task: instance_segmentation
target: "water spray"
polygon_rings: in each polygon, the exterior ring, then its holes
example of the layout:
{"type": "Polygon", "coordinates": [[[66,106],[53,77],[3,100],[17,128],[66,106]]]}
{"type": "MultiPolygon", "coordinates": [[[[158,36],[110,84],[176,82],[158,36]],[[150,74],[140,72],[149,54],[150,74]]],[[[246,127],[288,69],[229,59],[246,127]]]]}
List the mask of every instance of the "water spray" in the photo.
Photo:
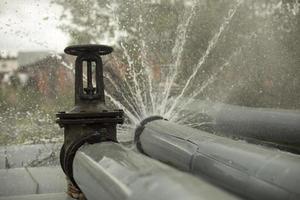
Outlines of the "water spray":
{"type": "MultiPolygon", "coordinates": [[[[159,200],[169,199],[180,200],[185,198],[193,200],[202,199],[223,199],[234,200],[239,198],[207,182],[203,179],[199,179],[190,175],[177,170],[137,152],[135,150],[126,148],[118,143],[116,126],[124,121],[123,114],[123,110],[114,110],[110,109],[105,105],[103,77],[103,67],[100,55],[105,55],[112,52],[112,48],[107,46],[99,45],[79,45],[67,47],[65,53],[77,56],[75,64],[75,107],[69,112],[62,112],[57,115],[57,123],[64,128],[64,143],[61,149],[60,157],[61,167],[70,181],[68,194],[72,197],[83,196],[90,200],[95,200],[100,198],[116,200],[123,199],[133,200],[146,199],[161,199],[159,200]],[[83,70],[86,61],[86,69],[87,83],[84,85],[83,70]]],[[[143,124],[149,123],[154,120],[162,120],[158,115],[144,120],[143,124]]]]}

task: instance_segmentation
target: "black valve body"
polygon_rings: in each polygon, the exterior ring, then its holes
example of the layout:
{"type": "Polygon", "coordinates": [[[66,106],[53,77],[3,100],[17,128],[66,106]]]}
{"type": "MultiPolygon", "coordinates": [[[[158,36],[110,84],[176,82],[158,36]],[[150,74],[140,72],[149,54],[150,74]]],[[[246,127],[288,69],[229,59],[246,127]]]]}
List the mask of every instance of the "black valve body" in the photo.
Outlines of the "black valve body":
{"type": "Polygon", "coordinates": [[[112,110],[107,108],[105,104],[103,73],[103,65],[100,55],[105,55],[110,53],[114,50],[111,47],[102,45],[77,45],[73,46],[70,46],[65,49],[65,53],[77,56],[75,64],[75,107],[69,112],[61,112],[57,114],[57,123],[64,128],[64,143],[61,149],[60,156],[60,162],[63,170],[72,183],[76,186],[73,176],[73,160],[77,150],[84,144],[87,143],[91,144],[106,141],[118,142],[117,141],[116,125],[124,123],[123,110],[112,110]],[[87,68],[86,75],[83,71],[83,62],[87,62],[87,68]],[[87,78],[86,88],[84,88],[85,75],[87,78]],[[95,74],[93,75],[93,70],[95,74]]]}

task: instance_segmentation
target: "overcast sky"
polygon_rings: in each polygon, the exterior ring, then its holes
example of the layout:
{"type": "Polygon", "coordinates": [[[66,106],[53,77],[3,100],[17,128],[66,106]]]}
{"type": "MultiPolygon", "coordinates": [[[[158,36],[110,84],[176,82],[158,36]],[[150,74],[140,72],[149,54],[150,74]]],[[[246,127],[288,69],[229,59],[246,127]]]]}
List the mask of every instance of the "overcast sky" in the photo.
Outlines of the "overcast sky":
{"type": "Polygon", "coordinates": [[[52,50],[62,52],[68,41],[68,36],[56,27],[59,25],[59,17],[61,12],[61,8],[55,5],[51,5],[49,0],[0,0],[0,53],[7,51],[15,53],[19,51],[40,50],[52,50]]]}

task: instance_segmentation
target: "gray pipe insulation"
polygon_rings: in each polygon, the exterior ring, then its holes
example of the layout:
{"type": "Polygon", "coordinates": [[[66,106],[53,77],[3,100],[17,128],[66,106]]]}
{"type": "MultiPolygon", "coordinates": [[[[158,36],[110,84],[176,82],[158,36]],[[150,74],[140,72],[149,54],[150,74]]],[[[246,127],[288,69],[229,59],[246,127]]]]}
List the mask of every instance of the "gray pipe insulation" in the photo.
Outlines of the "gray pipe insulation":
{"type": "Polygon", "coordinates": [[[199,200],[203,199],[214,200],[224,199],[226,200],[239,199],[234,195],[222,189],[217,187],[206,181],[195,177],[175,169],[132,150],[124,147],[117,143],[109,142],[83,145],[76,153],[73,164],[73,173],[75,181],[88,200],[145,200],[184,200],[199,200]]]}
{"type": "Polygon", "coordinates": [[[136,129],[136,136],[135,138],[138,149],[151,157],[174,166],[179,169],[186,171],[208,180],[226,189],[249,199],[271,199],[275,200],[284,199],[300,199],[300,156],[298,155],[248,143],[244,141],[237,141],[195,129],[183,126],[163,120],[158,117],[147,119],[136,129]]]}
{"type": "Polygon", "coordinates": [[[300,147],[300,112],[281,110],[261,109],[255,108],[251,108],[236,106],[223,106],[216,115],[215,121],[216,127],[215,125],[216,130],[225,134],[234,136],[243,137],[253,138],[266,141],[282,144],[294,145],[300,147]]]}
{"type": "Polygon", "coordinates": [[[300,112],[298,111],[278,109],[256,108],[217,103],[195,100],[185,109],[189,111],[201,110],[213,120],[213,128],[216,132],[227,136],[231,136],[239,138],[251,139],[285,145],[293,146],[298,148],[300,152],[300,112]]]}

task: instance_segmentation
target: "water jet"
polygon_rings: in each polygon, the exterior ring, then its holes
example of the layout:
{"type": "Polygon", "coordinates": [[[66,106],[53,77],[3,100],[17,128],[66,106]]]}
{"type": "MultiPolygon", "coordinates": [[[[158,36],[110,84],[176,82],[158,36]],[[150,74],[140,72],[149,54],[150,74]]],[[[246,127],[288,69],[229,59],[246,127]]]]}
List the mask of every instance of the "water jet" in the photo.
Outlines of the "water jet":
{"type": "MultiPolygon", "coordinates": [[[[90,200],[102,198],[105,199],[130,199],[134,200],[143,199],[172,199],[179,200],[184,198],[191,199],[214,199],[218,198],[227,199],[239,199],[236,196],[213,185],[202,179],[198,179],[190,175],[175,169],[141,154],[134,150],[126,148],[118,143],[116,125],[123,123],[123,110],[117,110],[109,111],[109,108],[105,105],[102,63],[100,56],[111,52],[113,50],[109,47],[100,45],[78,45],[65,48],[65,52],[77,56],[75,68],[75,106],[69,113],[63,112],[57,114],[57,123],[64,128],[64,143],[61,149],[60,156],[61,166],[67,177],[71,183],[68,194],[73,197],[83,194],[86,198],[90,200]],[[83,62],[87,62],[87,87],[83,87],[83,62]],[[96,75],[95,74],[96,89],[93,84],[92,65],[95,61],[96,75]]],[[[144,124],[153,120],[163,119],[157,115],[144,120],[144,124]]]]}

